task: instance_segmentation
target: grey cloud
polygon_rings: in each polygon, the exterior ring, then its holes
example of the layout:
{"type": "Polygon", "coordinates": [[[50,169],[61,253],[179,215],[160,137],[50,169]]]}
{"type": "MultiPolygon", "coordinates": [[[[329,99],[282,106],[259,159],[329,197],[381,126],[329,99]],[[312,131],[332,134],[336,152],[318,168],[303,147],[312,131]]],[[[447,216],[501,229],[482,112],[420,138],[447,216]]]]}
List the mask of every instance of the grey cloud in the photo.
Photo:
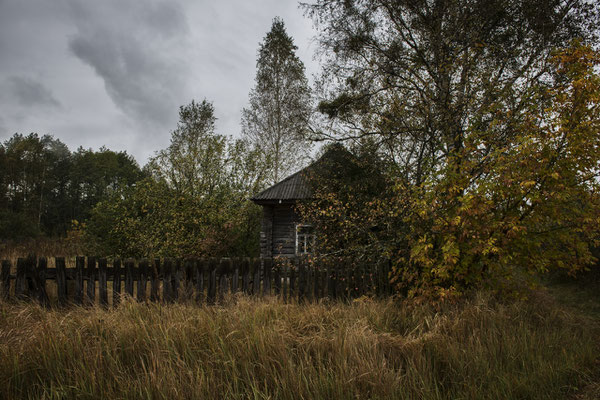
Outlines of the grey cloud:
{"type": "Polygon", "coordinates": [[[188,30],[185,14],[176,3],[157,1],[129,4],[117,1],[98,3],[73,3],[72,10],[75,15],[77,31],[69,40],[69,49],[79,59],[93,68],[97,75],[103,79],[106,91],[115,104],[128,115],[146,127],[163,128],[172,124],[173,116],[177,111],[177,100],[186,89],[185,80],[185,65],[178,56],[181,44],[185,43],[188,30]]]}
{"type": "Polygon", "coordinates": [[[60,104],[49,89],[39,82],[30,78],[19,76],[11,76],[6,79],[4,84],[6,91],[5,96],[8,96],[15,100],[19,105],[26,107],[38,106],[59,108],[60,104]]]}

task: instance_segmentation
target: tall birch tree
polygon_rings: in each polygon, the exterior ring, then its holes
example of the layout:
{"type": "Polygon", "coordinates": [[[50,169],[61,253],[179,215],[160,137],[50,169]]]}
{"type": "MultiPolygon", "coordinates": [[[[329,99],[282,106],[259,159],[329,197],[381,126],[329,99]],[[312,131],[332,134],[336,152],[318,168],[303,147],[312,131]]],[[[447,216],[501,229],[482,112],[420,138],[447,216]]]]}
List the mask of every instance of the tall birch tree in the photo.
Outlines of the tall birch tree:
{"type": "Polygon", "coordinates": [[[242,133],[263,157],[270,184],[278,181],[301,166],[308,156],[310,144],[305,138],[311,111],[311,97],[304,65],[296,54],[297,47],[286,31],[283,20],[275,17],[271,29],[260,45],[258,52],[255,86],[249,94],[249,107],[242,110],[242,133]]]}

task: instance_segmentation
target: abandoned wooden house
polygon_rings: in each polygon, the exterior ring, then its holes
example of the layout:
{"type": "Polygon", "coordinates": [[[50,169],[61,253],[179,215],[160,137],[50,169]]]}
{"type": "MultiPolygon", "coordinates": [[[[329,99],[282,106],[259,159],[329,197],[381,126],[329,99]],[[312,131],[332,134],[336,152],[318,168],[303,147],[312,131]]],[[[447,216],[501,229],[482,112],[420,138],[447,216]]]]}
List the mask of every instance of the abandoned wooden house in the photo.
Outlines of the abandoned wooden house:
{"type": "Polygon", "coordinates": [[[279,257],[292,257],[310,253],[314,245],[315,236],[312,225],[302,223],[295,209],[297,201],[310,199],[311,193],[306,174],[310,166],[286,178],[256,195],[252,200],[263,208],[263,214],[260,237],[260,250],[262,258],[279,257]]]}

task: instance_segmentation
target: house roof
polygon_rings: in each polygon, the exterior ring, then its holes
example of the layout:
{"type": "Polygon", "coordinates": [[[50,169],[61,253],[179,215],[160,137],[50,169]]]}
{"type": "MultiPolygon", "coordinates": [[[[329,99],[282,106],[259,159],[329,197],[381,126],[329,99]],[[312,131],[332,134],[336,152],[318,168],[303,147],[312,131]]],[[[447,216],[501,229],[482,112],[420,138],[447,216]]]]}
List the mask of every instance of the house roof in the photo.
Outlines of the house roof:
{"type": "Polygon", "coordinates": [[[307,167],[291,175],[279,182],[256,195],[251,200],[257,203],[265,203],[277,201],[286,202],[310,198],[312,193],[308,184],[306,175],[308,167],[307,167]]]}
{"type": "Polygon", "coordinates": [[[340,144],[332,144],[323,154],[319,159],[303,169],[291,175],[256,195],[251,200],[258,204],[265,204],[283,202],[292,202],[299,200],[310,199],[312,196],[312,191],[309,182],[309,175],[316,166],[334,158],[337,156],[352,157],[352,154],[340,144]]]}

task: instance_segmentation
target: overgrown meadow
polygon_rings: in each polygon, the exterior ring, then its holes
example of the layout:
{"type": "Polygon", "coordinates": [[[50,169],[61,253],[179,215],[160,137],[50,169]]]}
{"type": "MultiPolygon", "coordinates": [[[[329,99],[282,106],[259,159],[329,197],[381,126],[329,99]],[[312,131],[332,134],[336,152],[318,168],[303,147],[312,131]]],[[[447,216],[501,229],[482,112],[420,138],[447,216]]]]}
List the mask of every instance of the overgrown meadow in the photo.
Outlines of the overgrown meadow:
{"type": "Polygon", "coordinates": [[[524,398],[531,399],[598,398],[600,391],[598,380],[600,335],[600,309],[597,294],[570,286],[560,285],[550,289],[540,289],[521,299],[503,300],[482,292],[457,304],[445,306],[440,309],[391,300],[359,299],[349,303],[287,304],[274,300],[257,300],[245,297],[230,298],[227,305],[207,307],[185,304],[155,305],[126,301],[116,309],[86,308],[44,309],[32,304],[0,304],[0,398],[9,399],[197,399],[201,398],[304,399],[495,399],[524,398]],[[583,299],[590,303],[582,308],[583,299]]]}

